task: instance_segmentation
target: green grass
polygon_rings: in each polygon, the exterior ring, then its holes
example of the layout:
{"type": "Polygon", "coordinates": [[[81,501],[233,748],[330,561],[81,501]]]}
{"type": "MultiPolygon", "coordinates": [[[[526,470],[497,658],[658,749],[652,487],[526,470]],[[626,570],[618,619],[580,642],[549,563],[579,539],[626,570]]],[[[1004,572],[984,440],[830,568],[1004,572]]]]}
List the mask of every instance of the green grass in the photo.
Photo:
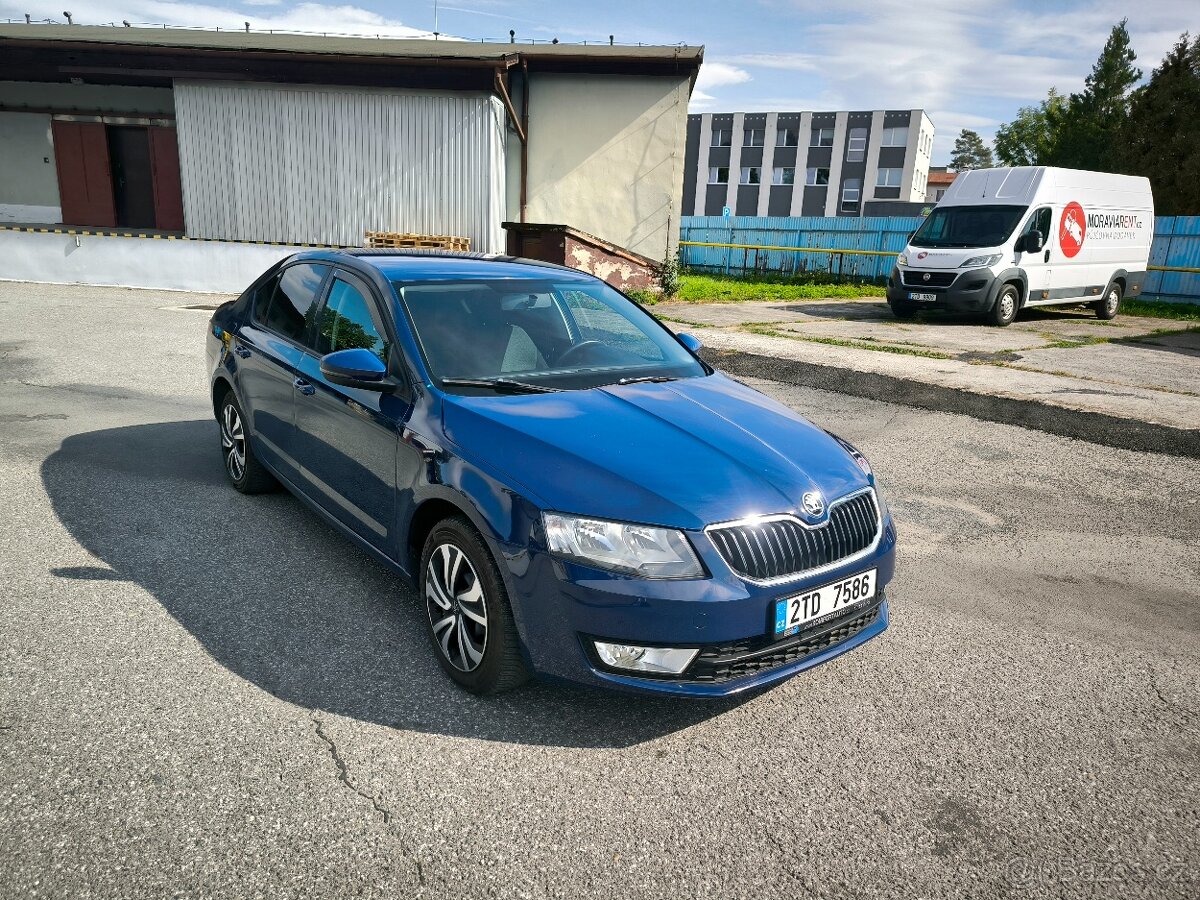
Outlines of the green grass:
{"type": "Polygon", "coordinates": [[[1120,310],[1122,314],[1188,321],[1200,321],[1200,304],[1184,303],[1177,303],[1140,299],[1126,299],[1122,301],[1120,310]]]}
{"type": "Polygon", "coordinates": [[[954,359],[954,355],[912,346],[899,346],[874,342],[878,339],[868,338],[858,340],[802,335],[765,326],[748,325],[743,327],[745,331],[766,336],[781,337],[813,343],[857,349],[942,360],[954,359]]]}
{"type": "MultiPolygon", "coordinates": [[[[680,289],[674,300],[693,303],[721,303],[755,301],[784,301],[835,298],[881,297],[885,290],[882,286],[831,282],[826,278],[811,276],[804,278],[791,278],[783,276],[762,276],[751,278],[691,273],[682,276],[680,289]]],[[[642,303],[662,302],[662,298],[656,295],[653,300],[637,298],[642,303]]]]}

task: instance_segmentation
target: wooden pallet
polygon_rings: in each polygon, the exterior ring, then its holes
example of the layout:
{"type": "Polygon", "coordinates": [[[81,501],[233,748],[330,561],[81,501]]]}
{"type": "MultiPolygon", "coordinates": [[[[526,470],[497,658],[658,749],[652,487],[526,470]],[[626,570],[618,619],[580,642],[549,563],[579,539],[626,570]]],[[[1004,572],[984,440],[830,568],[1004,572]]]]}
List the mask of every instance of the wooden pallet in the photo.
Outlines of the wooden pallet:
{"type": "Polygon", "coordinates": [[[375,248],[440,249],[465,252],[470,250],[470,238],[440,235],[426,235],[406,233],[369,231],[365,233],[366,247],[375,248]]]}

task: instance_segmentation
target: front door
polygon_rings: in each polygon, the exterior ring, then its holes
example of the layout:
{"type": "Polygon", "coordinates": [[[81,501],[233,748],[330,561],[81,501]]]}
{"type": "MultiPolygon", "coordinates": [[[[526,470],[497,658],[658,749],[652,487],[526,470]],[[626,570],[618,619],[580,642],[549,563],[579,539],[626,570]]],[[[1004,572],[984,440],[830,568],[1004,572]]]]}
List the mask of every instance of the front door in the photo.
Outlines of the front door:
{"type": "Polygon", "coordinates": [[[344,387],[326,381],[320,371],[320,356],[339,350],[362,348],[374,352],[387,364],[392,350],[374,293],[364,281],[347,272],[336,270],[326,293],[326,299],[316,319],[315,352],[306,353],[300,364],[300,377],[296,390],[296,452],[306,489],[329,512],[372,545],[391,556],[394,549],[397,457],[400,431],[411,409],[408,401],[396,395],[344,387]]]}
{"type": "Polygon", "coordinates": [[[108,126],[109,149],[112,166],[113,184],[118,226],[138,228],[156,228],[154,186],[152,174],[150,140],[147,128],[142,126],[108,126]]]}
{"type": "Polygon", "coordinates": [[[1027,301],[1028,305],[1036,305],[1051,299],[1052,278],[1053,236],[1050,231],[1052,219],[1050,206],[1043,206],[1036,209],[1030,214],[1021,232],[1023,236],[1034,230],[1041,231],[1044,243],[1041,250],[1031,252],[1027,251],[1017,254],[1017,264],[1025,273],[1028,280],[1029,290],[1027,301]]]}

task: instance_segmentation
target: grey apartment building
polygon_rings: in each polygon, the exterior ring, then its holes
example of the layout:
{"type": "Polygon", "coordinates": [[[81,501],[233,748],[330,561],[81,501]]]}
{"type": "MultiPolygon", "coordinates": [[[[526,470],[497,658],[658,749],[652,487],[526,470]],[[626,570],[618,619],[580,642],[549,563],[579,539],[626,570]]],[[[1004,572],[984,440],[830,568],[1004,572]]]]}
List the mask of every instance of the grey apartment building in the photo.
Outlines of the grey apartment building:
{"type": "Polygon", "coordinates": [[[866,200],[924,201],[935,127],[923,110],[814,112],[717,113],[694,114],[688,116],[682,215],[722,216],[725,207],[735,216],[859,216],[866,200]]]}

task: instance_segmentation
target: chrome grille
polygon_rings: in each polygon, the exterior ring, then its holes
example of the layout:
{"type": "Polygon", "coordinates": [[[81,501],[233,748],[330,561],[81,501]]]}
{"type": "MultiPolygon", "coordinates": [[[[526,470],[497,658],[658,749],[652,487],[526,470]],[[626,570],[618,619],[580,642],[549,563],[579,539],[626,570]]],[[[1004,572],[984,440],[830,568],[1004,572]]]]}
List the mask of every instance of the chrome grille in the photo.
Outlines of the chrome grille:
{"type": "Polygon", "coordinates": [[[713,527],[708,530],[708,535],[726,563],[738,574],[753,581],[785,580],[809,571],[832,565],[867,549],[874,543],[881,527],[879,512],[871,492],[865,492],[835,503],[831,508],[827,523],[811,529],[792,517],[780,517],[713,527]]]}

